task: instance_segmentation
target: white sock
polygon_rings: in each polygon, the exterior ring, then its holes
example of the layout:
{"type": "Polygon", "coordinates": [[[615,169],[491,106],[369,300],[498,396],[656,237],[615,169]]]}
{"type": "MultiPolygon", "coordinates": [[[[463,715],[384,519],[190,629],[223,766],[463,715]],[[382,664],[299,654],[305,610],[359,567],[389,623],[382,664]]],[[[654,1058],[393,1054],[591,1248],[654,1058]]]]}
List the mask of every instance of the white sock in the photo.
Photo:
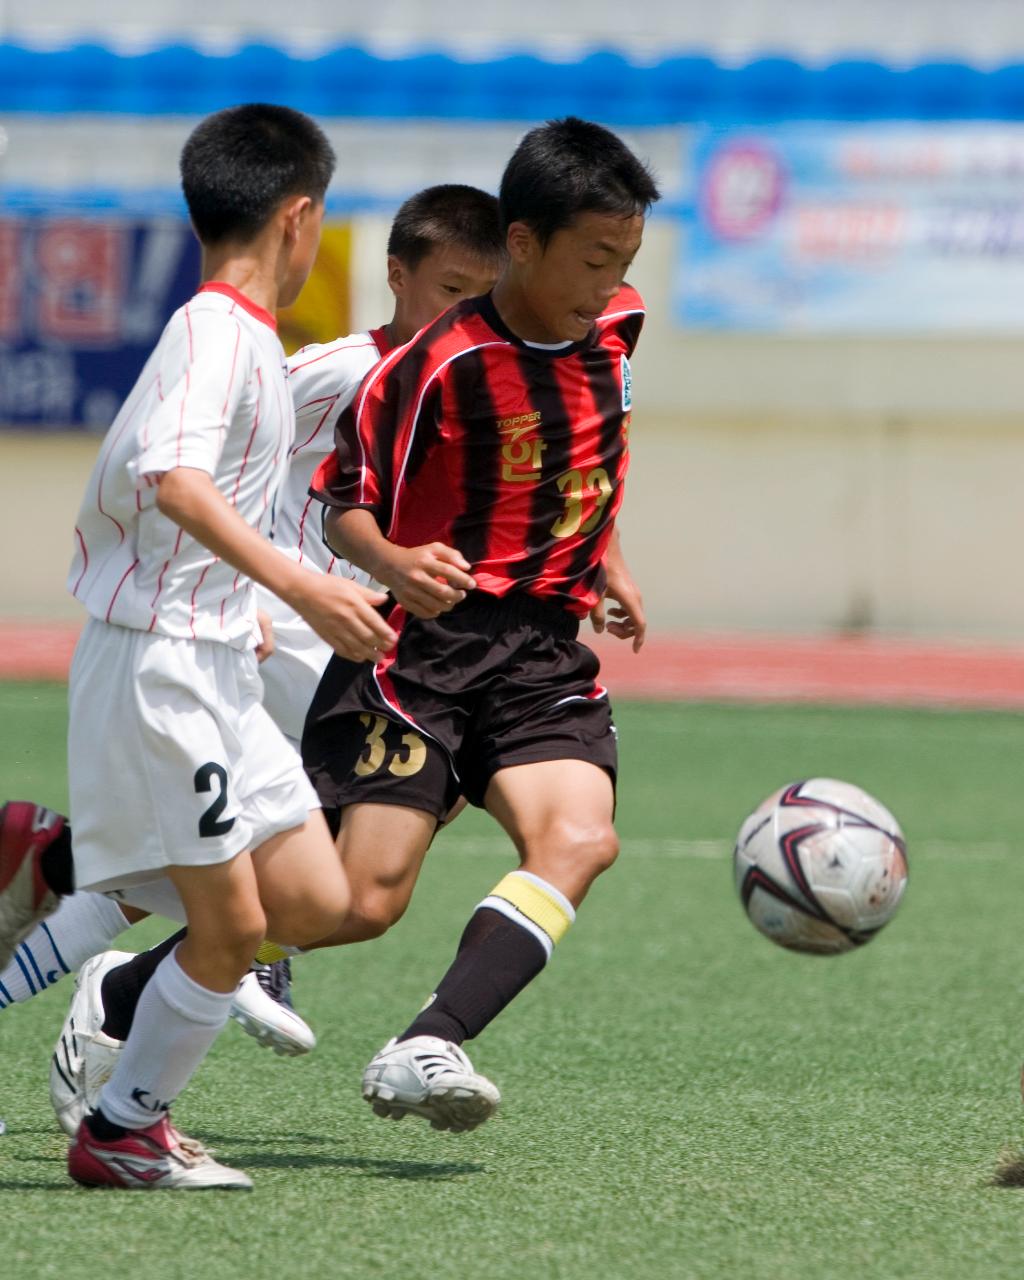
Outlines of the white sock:
{"type": "Polygon", "coordinates": [[[218,993],[199,985],[180,968],[175,955],[177,948],[159,964],[141,996],[127,1041],[109,1081],[104,1085],[99,1098],[100,1109],[112,1123],[131,1129],[148,1128],[164,1114],[190,1080],[228,1019],[234,992],[218,993]]]}
{"type": "Polygon", "coordinates": [[[79,892],[63,898],[57,910],[49,919],[38,925],[18,947],[11,962],[0,974],[0,1009],[26,1001],[56,983],[64,976],[77,970],[87,959],[108,949],[111,941],[130,925],[117,903],[102,894],[79,892]]]}

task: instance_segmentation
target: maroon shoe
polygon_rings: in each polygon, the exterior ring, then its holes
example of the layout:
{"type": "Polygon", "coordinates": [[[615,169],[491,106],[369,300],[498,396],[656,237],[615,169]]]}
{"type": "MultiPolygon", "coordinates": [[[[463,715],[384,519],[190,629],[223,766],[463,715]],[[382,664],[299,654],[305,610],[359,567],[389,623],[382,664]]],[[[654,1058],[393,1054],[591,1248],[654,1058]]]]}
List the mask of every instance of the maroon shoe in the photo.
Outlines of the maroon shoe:
{"type": "Polygon", "coordinates": [[[43,876],[41,862],[43,854],[55,841],[66,836],[66,819],[43,806],[24,801],[11,801],[0,807],[0,970],[9,963],[17,946],[36,924],[55,910],[61,898],[47,884],[43,876]]]}
{"type": "Polygon", "coordinates": [[[252,1190],[251,1180],[242,1172],[219,1164],[200,1143],[185,1136],[175,1129],[168,1114],[145,1129],[129,1131],[123,1138],[107,1141],[96,1138],[90,1129],[88,1117],[83,1119],[68,1151],[68,1171],[72,1179],[84,1186],[143,1190],[220,1188],[252,1190]]]}

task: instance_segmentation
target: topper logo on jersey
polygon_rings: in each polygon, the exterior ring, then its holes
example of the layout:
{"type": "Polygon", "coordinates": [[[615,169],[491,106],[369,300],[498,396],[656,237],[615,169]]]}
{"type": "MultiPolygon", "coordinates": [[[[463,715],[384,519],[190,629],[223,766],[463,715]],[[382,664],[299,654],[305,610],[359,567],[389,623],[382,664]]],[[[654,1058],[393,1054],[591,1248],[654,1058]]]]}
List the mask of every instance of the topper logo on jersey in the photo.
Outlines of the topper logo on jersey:
{"type": "Polygon", "coordinates": [[[632,405],[632,399],[631,395],[632,383],[631,367],[625,354],[621,354],[620,363],[622,390],[622,407],[623,411],[627,411],[631,409],[632,405]]]}
{"type": "Polygon", "coordinates": [[[499,419],[497,423],[498,432],[507,440],[501,449],[502,463],[502,478],[507,482],[519,483],[539,480],[541,476],[542,455],[547,444],[532,434],[541,424],[541,412],[533,412],[499,419]]]}

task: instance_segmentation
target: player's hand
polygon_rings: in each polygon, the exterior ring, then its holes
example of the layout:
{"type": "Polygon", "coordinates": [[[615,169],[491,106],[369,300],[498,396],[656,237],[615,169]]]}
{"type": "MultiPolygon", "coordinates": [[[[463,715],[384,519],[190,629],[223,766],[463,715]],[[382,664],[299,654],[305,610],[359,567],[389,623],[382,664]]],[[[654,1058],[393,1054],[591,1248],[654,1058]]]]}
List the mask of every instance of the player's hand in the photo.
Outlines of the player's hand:
{"type": "Polygon", "coordinates": [[[641,594],[623,562],[613,570],[610,564],[608,568],[608,580],[604,596],[591,612],[590,617],[594,631],[600,633],[606,630],[616,638],[632,640],[633,653],[639,652],[645,641],[647,624],[641,594]],[[610,600],[616,607],[608,609],[607,604],[610,600]]]}
{"type": "Polygon", "coordinates": [[[257,622],[260,638],[255,650],[258,663],[262,663],[274,653],[276,645],[271,616],[263,610],[257,610],[257,622]]]}
{"type": "Polygon", "coordinates": [[[375,609],[388,599],[385,594],[338,577],[308,573],[309,579],[293,602],[297,611],[322,638],[341,656],[354,661],[374,660],[397,645],[398,636],[375,609]]]}
{"type": "Polygon", "coordinates": [[[470,563],[456,550],[438,541],[413,548],[392,546],[388,551],[386,563],[375,569],[375,576],[387,586],[399,604],[416,617],[424,619],[436,618],[465,599],[467,593],[477,585],[470,575],[470,563]]]}

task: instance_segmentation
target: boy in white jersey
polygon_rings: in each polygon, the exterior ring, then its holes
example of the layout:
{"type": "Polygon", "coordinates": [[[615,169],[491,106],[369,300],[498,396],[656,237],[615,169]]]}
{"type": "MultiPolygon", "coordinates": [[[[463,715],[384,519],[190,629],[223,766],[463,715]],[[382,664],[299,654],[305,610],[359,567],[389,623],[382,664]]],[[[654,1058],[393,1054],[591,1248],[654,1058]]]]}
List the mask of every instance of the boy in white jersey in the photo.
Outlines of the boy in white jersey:
{"type": "MultiPolygon", "coordinates": [[[[303,349],[288,361],[288,380],[298,418],[290,471],[276,499],[275,544],[300,565],[324,573],[365,581],[369,578],[331,555],[321,540],[320,506],[308,497],[309,478],[323,457],[334,450],[334,424],[376,359],[404,343],[455,301],[489,291],[500,273],[505,257],[496,197],[473,187],[450,184],[425,189],[403,203],[392,224],[388,244],[388,282],[396,300],[392,319],[383,327],[303,349]]],[[[75,995],[51,1059],[50,1094],[60,1124],[71,1134],[96,1090],[91,1078],[103,1080],[132,1022],[134,1000],[150,972],[179,936],[125,966],[125,952],[99,954],[126,925],[118,904],[100,894],[80,893],[65,902],[60,913],[25,941],[10,966],[0,972],[0,1005],[27,1000],[95,954],[79,976],[75,995]]],[[[258,591],[262,608],[273,617],[275,649],[261,668],[265,708],[288,737],[299,739],[306,710],[332,651],[295,611],[268,592],[258,591]]],[[[251,1034],[281,1053],[302,1054],[315,1044],[315,1035],[290,1006],[286,988],[265,999],[252,974],[246,976],[231,1013],[251,1034]]],[[[160,910],[160,886],[134,889],[134,899],[160,910]]],[[[280,986],[282,964],[258,972],[260,980],[280,986]]],[[[260,955],[273,955],[268,943],[260,955]]]]}
{"type": "Polygon", "coordinates": [[[272,312],[296,298],[314,259],[334,154],[317,126],[288,108],[250,105],[217,113],[194,130],[182,154],[183,188],[203,252],[203,288],[175,315],[103,444],[79,517],[69,585],[91,614],[75,654],[70,680],[69,777],[78,887],[132,896],[133,886],[169,881],[185,910],[188,934],[159,964],[145,988],[123,1054],[69,1150],[69,1172],[82,1184],[137,1188],[251,1185],[245,1175],[218,1164],[171,1125],[168,1110],[225,1023],[235,989],[267,932],[286,945],[310,944],[343,920],[349,897],[345,876],[297,757],[262,707],[254,651],[258,642],[254,581],[286,600],[337,652],[361,662],[395,639],[374,609],[384,597],[343,579],[309,572],[268,544],[275,499],[294,439],[294,416],[272,312]]]}
{"type": "MultiPolygon", "coordinates": [[[[321,507],[307,495],[311,475],[323,457],[334,450],[334,423],[350,402],[366,372],[388,351],[406,342],[452,303],[490,290],[503,267],[505,253],[495,197],[474,187],[446,183],[421,191],[404,202],[392,223],[387,248],[387,280],[396,300],[391,320],[380,328],[305,348],[288,360],[288,383],[296,409],[297,424],[289,472],[277,496],[273,540],[292,560],[315,571],[366,582],[369,577],[333,556],[321,540],[321,507]]],[[[51,1061],[51,1099],[61,1125],[72,1134],[94,1090],[86,1087],[86,1046],[103,1030],[91,1051],[92,1074],[104,1076],[132,1017],[117,1018],[118,990],[138,991],[143,975],[110,973],[129,958],[125,952],[103,952],[128,923],[145,914],[98,893],[79,893],[65,899],[58,914],[25,939],[8,967],[0,969],[0,1010],[33,998],[96,955],[82,973],[51,1061]]],[[[271,593],[258,590],[261,608],[273,617],[275,652],[260,668],[267,711],[286,735],[298,742],[306,710],[332,650],[300,616],[271,593]]],[[[231,1015],[262,1043],[288,1055],[304,1053],[316,1043],[314,1033],[290,1006],[282,963],[243,979],[231,1015]],[[263,996],[258,980],[276,986],[274,1001],[263,996]]],[[[159,910],[161,885],[134,889],[135,899],[159,910]]],[[[261,955],[274,955],[268,943],[261,955]]]]}

